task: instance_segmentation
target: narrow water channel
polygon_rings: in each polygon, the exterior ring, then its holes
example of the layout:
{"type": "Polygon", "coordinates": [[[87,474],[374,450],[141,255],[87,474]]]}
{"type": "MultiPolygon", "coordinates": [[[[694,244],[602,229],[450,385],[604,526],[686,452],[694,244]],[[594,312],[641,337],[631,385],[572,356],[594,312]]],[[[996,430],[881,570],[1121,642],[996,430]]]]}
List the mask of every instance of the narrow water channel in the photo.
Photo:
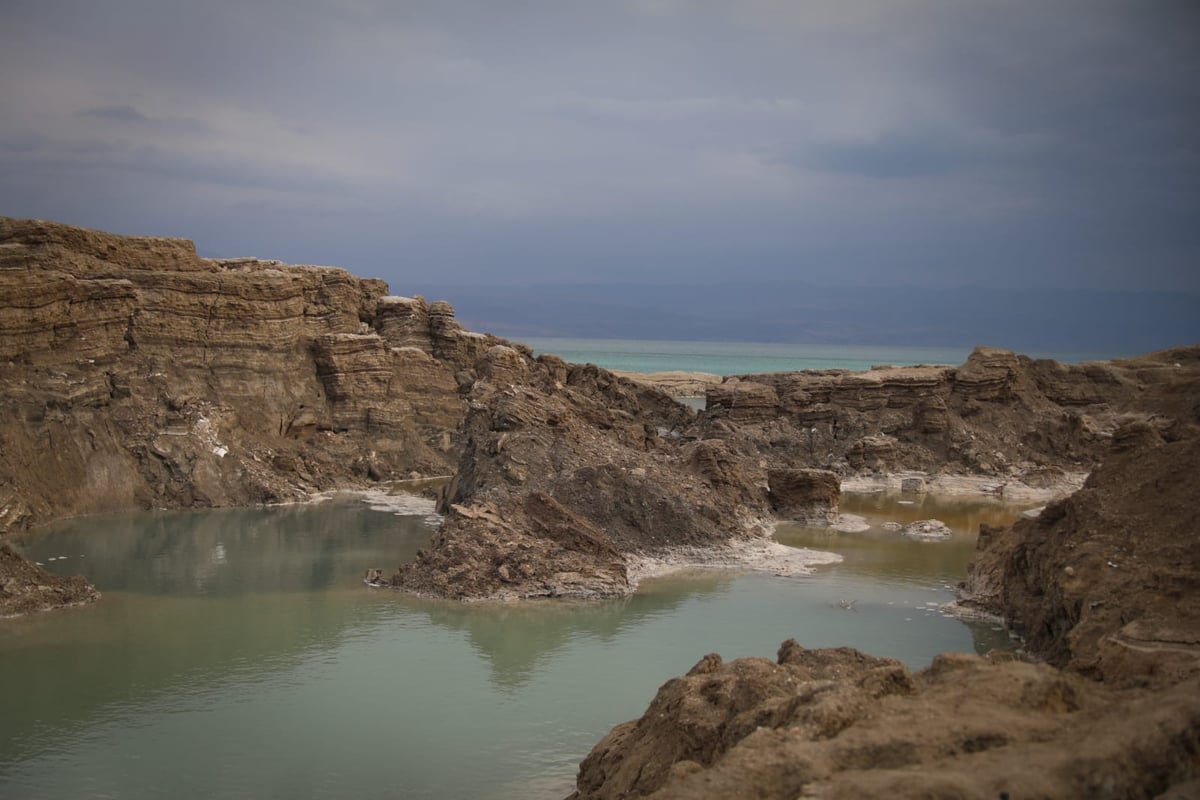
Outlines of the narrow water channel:
{"type": "Polygon", "coordinates": [[[99,605],[0,622],[0,798],[342,798],[358,794],[400,798],[561,798],[571,791],[578,762],[612,725],[640,715],[661,683],[691,667],[705,653],[772,656],[781,641],[792,636],[808,647],[849,645],[924,667],[938,651],[983,651],[1007,644],[1006,635],[985,624],[966,625],[937,611],[964,573],[979,522],[1010,521],[1020,509],[980,499],[957,502],[930,498],[905,506],[894,496],[844,497],[843,509],[866,517],[877,527],[860,535],[781,526],[781,541],[841,552],[846,561],[809,577],[789,578],[705,570],[646,582],[634,596],[620,601],[465,604],[419,599],[362,586],[366,566],[392,567],[428,542],[432,522],[420,513],[399,516],[350,500],[283,508],[115,515],[70,521],[16,540],[19,550],[57,572],[86,574],[105,594],[99,605]],[[880,530],[879,523],[932,517],[946,521],[957,533],[947,542],[914,542],[880,530]]]}

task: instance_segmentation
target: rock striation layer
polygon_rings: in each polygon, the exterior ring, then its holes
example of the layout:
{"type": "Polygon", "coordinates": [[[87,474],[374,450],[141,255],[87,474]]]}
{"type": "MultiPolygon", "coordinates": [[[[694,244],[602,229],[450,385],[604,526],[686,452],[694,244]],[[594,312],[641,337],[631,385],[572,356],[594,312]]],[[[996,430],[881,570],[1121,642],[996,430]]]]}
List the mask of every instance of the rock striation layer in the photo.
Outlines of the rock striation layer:
{"type": "Polygon", "coordinates": [[[0,534],[60,517],[133,508],[226,506],[298,500],[314,491],[453,472],[459,455],[458,433],[466,408],[457,377],[500,339],[462,330],[448,304],[389,296],[383,281],[359,279],[340,269],[249,259],[204,259],[187,240],[113,235],[44,221],[0,219],[0,534]]]}
{"type": "Polygon", "coordinates": [[[4,372],[0,437],[0,532],[55,517],[137,507],[231,505],[298,499],[315,489],[420,474],[448,474],[456,461],[455,436],[465,409],[454,374],[467,366],[487,338],[461,331],[448,306],[389,297],[382,281],[359,279],[340,269],[289,265],[254,259],[200,259],[190,241],[113,235],[41,221],[0,218],[0,359],[4,372]],[[399,305],[411,311],[407,323],[396,319],[399,305]]]}
{"type": "Polygon", "coordinates": [[[1158,430],[1196,424],[1190,404],[1200,391],[1200,347],[1188,346],[1123,360],[1069,365],[1024,357],[999,348],[977,347],[963,366],[880,367],[864,372],[835,370],[732,376],[707,391],[706,408],[699,421],[703,436],[736,440],[739,453],[787,464],[828,469],[845,476],[914,472],[987,475],[995,478],[994,489],[1002,492],[1006,484],[1038,486],[1062,476],[1063,470],[1087,472],[1112,448],[1117,430],[1134,420],[1158,430]]]}

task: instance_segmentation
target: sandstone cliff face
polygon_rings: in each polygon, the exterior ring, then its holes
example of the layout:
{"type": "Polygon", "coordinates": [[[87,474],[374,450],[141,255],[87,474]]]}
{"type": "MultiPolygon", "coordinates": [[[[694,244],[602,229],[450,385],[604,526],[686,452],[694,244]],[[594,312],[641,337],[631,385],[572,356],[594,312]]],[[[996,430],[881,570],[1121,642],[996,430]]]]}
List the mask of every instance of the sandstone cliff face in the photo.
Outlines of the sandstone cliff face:
{"type": "Polygon", "coordinates": [[[461,331],[448,305],[388,296],[383,282],[359,279],[342,270],[251,259],[213,260],[197,257],[191,241],[118,236],[46,222],[0,219],[0,354],[4,372],[0,440],[0,532],[55,517],[137,507],[231,505],[295,499],[312,490],[419,474],[449,474],[456,460],[456,433],[466,408],[454,374],[471,366],[490,338],[461,331]]]}
{"type": "MultiPolygon", "coordinates": [[[[1139,421],[1119,430],[1117,450],[1096,470],[1081,491],[1007,530],[986,530],[965,588],[978,605],[1002,614],[1025,635],[1030,655],[1051,663],[1022,663],[1009,656],[941,655],[927,669],[912,675],[900,664],[847,649],[809,651],[792,641],[784,643],[776,662],[746,658],[727,664],[709,654],[685,676],[666,682],[641,718],[615,727],[581,764],[574,800],[639,797],[666,798],[1192,797],[1200,783],[1200,533],[1192,513],[1200,464],[1200,437],[1166,441],[1156,429],[1139,421]]],[[[1192,430],[1177,423],[1167,433],[1192,430]]]]}
{"type": "Polygon", "coordinates": [[[1194,400],[1200,393],[1200,346],[1178,348],[1133,359],[1072,365],[1031,359],[997,348],[978,347],[964,365],[877,368],[866,372],[814,371],[731,377],[708,390],[702,425],[706,436],[738,440],[741,452],[791,464],[831,469],[841,474],[908,471],[982,473],[1004,480],[1042,481],[1048,467],[1087,471],[1108,452],[1117,427],[1135,418],[1159,428],[1196,426],[1194,400]]]}

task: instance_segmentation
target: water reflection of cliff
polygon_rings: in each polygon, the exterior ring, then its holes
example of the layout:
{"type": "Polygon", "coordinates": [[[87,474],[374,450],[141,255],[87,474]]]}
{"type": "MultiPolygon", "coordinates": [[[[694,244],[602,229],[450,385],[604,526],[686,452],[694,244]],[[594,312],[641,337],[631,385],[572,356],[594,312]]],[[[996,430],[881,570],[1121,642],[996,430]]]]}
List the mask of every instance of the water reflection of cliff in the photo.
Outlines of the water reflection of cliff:
{"type": "Polygon", "coordinates": [[[283,508],[128,514],[83,519],[21,538],[23,552],[61,574],[82,572],[105,593],[96,606],[9,621],[0,633],[0,683],[11,688],[0,721],[0,773],[73,735],[138,711],[260,681],[265,686],[310,660],[345,648],[348,642],[393,638],[427,646],[419,631],[440,627],[468,645],[486,661],[493,685],[508,690],[530,681],[545,662],[580,636],[612,642],[641,620],[669,612],[690,596],[715,595],[733,576],[713,573],[626,600],[590,603],[465,604],[426,600],[361,586],[363,566],[407,558],[428,540],[430,529],[421,519],[376,512],[359,505],[328,505],[283,508]]]}
{"type": "Polygon", "coordinates": [[[360,504],[327,504],[270,508],[109,515],[78,520],[15,540],[24,554],[60,574],[83,574],[101,590],[176,595],[224,595],[249,592],[323,591],[337,585],[358,586],[366,566],[376,566],[382,552],[395,562],[406,560],[429,540],[431,529],[422,519],[375,512],[360,504]]]}
{"type": "Polygon", "coordinates": [[[652,591],[641,591],[629,598],[600,601],[537,601],[467,604],[450,601],[409,599],[404,602],[426,614],[432,623],[444,628],[465,633],[469,644],[491,664],[493,682],[500,688],[521,687],[535,676],[540,665],[565,648],[576,638],[589,637],[604,642],[615,642],[623,633],[651,618],[671,612],[688,600],[721,595],[737,577],[733,572],[709,570],[691,572],[684,578],[655,581],[652,591]]]}

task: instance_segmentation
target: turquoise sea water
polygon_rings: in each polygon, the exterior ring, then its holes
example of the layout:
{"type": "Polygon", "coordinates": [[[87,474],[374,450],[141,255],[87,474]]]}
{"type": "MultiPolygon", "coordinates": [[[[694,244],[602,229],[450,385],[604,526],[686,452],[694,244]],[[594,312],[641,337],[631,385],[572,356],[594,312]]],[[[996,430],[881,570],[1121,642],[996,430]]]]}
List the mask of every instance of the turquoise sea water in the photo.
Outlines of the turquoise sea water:
{"type": "Polygon", "coordinates": [[[810,647],[852,645],[922,667],[939,651],[987,651],[1008,638],[990,626],[946,617],[937,611],[966,569],[978,523],[1009,520],[1018,510],[987,499],[948,501],[920,497],[920,505],[895,505],[879,497],[844,500],[845,509],[875,522],[937,516],[959,533],[950,542],[911,542],[893,534],[843,535],[791,527],[780,531],[780,541],[844,552],[847,560],[809,577],[780,578],[729,571],[702,571],[646,582],[634,596],[616,601],[467,604],[422,599],[363,586],[365,567],[391,567],[427,544],[432,528],[429,518],[388,514],[355,502],[280,508],[126,514],[72,520],[16,539],[17,547],[55,572],[86,574],[105,594],[99,604],[0,622],[0,797],[32,800],[246,798],[562,798],[571,791],[578,762],[613,725],[641,714],[662,682],[687,670],[705,654],[772,656],[788,636],[810,647]]]}
{"type": "MultiPolygon", "coordinates": [[[[572,362],[591,363],[609,369],[639,372],[654,372],[675,370],[723,375],[783,371],[833,369],[865,370],[874,365],[962,364],[970,354],[970,348],[940,348],[897,346],[831,345],[732,342],[710,342],[553,338],[525,338],[524,342],[540,353],[552,353],[572,362]]],[[[1115,354],[1068,352],[1025,352],[1031,357],[1050,358],[1069,363],[1115,357],[1115,354]]]]}

